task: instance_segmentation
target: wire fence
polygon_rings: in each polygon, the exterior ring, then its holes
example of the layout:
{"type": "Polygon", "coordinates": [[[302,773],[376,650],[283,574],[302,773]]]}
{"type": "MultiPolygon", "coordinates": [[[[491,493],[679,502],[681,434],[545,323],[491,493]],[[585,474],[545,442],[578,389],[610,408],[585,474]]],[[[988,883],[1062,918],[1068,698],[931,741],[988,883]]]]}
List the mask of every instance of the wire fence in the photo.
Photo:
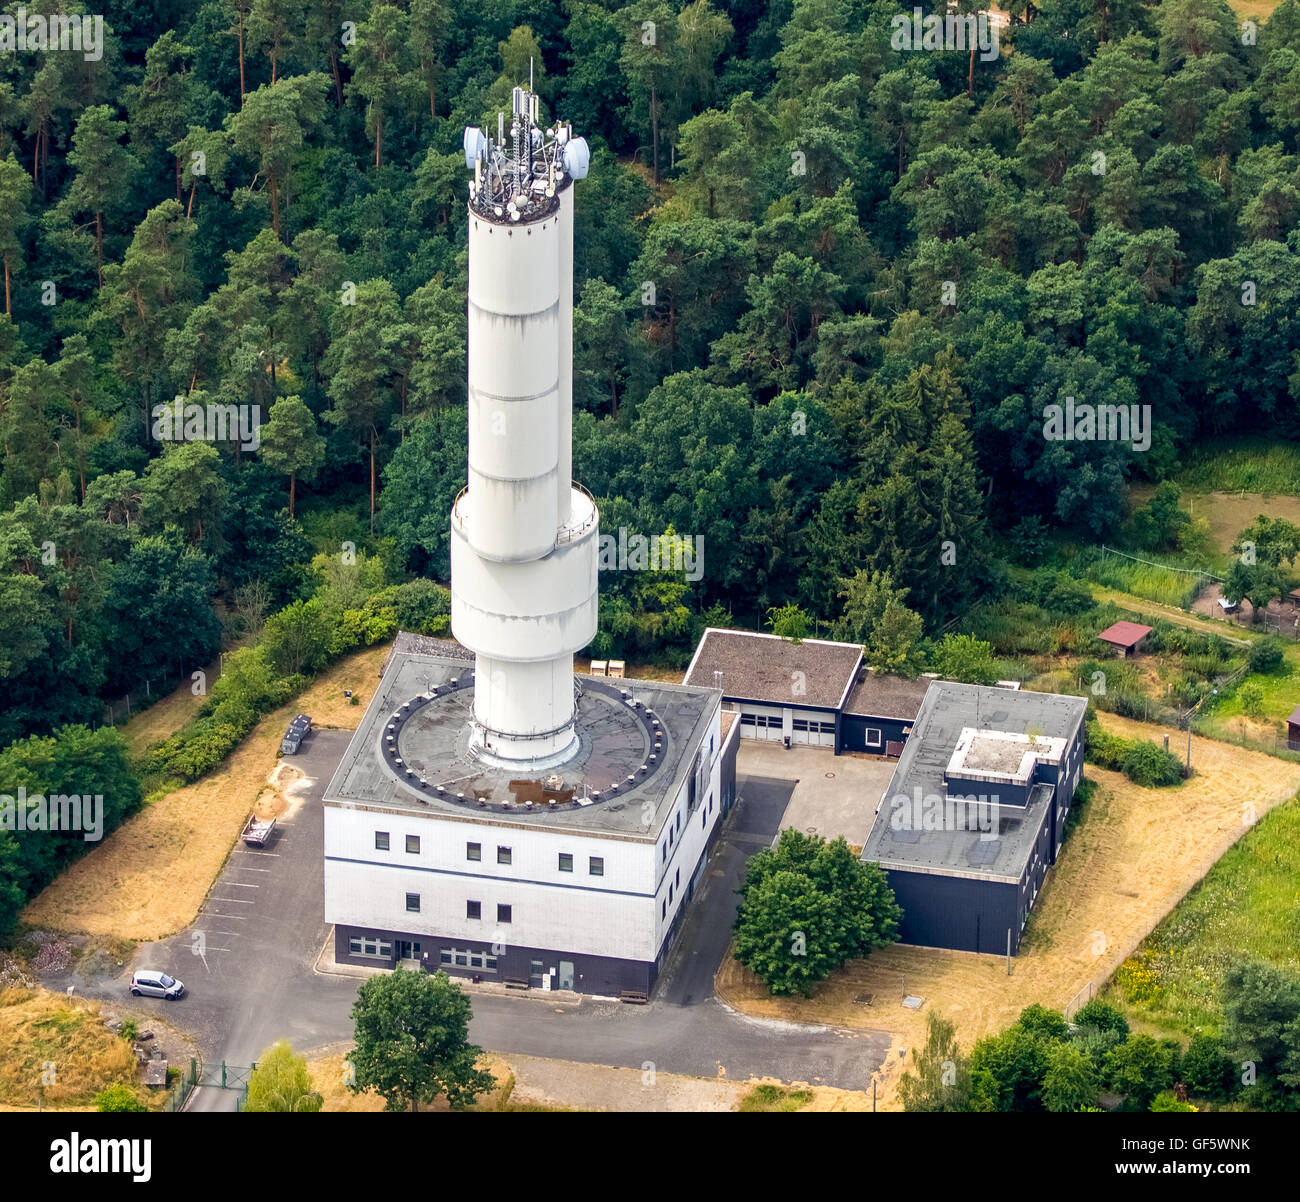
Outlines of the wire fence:
{"type": "Polygon", "coordinates": [[[1085,1005],[1094,997],[1094,984],[1090,981],[1071,998],[1064,1008],[1064,1017],[1068,1021],[1085,1005]]]}
{"type": "Polygon", "coordinates": [[[1201,569],[1188,569],[1145,559],[1131,554],[1107,547],[1103,544],[1100,548],[1102,553],[1120,556],[1146,565],[1168,570],[1210,579],[1222,583],[1222,578],[1201,569]]]}
{"type": "Polygon", "coordinates": [[[183,1108],[190,1095],[198,1085],[202,1071],[201,1062],[192,1056],[188,1071],[182,1074],[169,1091],[162,1107],[163,1112],[178,1112],[183,1108]]]}

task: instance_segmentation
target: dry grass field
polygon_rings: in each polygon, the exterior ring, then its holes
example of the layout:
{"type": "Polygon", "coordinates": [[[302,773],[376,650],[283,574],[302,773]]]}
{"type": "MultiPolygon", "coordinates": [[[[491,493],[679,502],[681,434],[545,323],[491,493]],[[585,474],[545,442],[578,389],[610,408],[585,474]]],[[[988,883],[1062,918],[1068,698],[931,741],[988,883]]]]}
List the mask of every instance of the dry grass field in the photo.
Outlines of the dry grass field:
{"type": "Polygon", "coordinates": [[[295,712],[309,712],[318,726],[355,729],[378,682],[378,669],[388,648],[382,645],[349,656],[326,671],[299,698],[264,718],[218,771],[193,784],[159,797],[56,879],[25,908],[22,917],[27,924],[49,930],[106,934],[142,941],[160,940],[190,924],[224,863],[245,819],[254,807],[283,814],[292,800],[291,772],[270,783],[283,730],[295,712]],[[346,687],[360,698],[354,707],[341,695],[346,687]]]}
{"type": "MultiPolygon", "coordinates": [[[[1140,789],[1121,775],[1089,766],[1087,772],[1100,786],[1044,887],[1010,977],[1003,957],[895,945],[849,965],[820,985],[812,999],[770,998],[758,980],[732,959],[725,960],[717,976],[718,992],[732,1006],[758,1016],[890,1031],[896,1038],[895,1047],[912,1048],[923,1036],[926,1011],[932,1009],[954,1020],[962,1047],[1011,1023],[1023,1007],[1035,1001],[1059,1010],[1090,984],[1097,990],[1138,944],[1245,831],[1252,817],[1243,807],[1251,801],[1261,814],[1300,790],[1300,766],[1193,735],[1192,762],[1197,774],[1181,788],[1140,789]],[[920,1012],[902,1007],[904,992],[926,999],[920,1012]],[[870,1007],[855,999],[872,994],[870,1007]]],[[[1120,734],[1159,739],[1163,730],[1102,713],[1102,726],[1120,734]]],[[[881,1105],[897,1108],[891,1094],[903,1062],[895,1050],[886,1064],[881,1105]]],[[[1170,730],[1170,747],[1182,753],[1187,736],[1170,730]]]]}
{"type": "Polygon", "coordinates": [[[1205,518],[1209,524],[1215,547],[1222,553],[1228,553],[1237,534],[1262,514],[1300,524],[1300,497],[1280,495],[1268,496],[1258,493],[1238,493],[1213,492],[1206,494],[1191,494],[1185,497],[1185,509],[1195,518],[1205,518]]]}
{"type": "Polygon", "coordinates": [[[128,1043],[103,1025],[99,1004],[44,991],[11,988],[0,991],[0,1110],[24,1110],[38,1107],[75,1110],[94,1110],[94,1096],[109,1085],[120,1083],[131,1087],[141,1102],[160,1101],[138,1082],[137,1064],[128,1043]],[[49,1082],[41,1087],[43,1073],[49,1082]]]}

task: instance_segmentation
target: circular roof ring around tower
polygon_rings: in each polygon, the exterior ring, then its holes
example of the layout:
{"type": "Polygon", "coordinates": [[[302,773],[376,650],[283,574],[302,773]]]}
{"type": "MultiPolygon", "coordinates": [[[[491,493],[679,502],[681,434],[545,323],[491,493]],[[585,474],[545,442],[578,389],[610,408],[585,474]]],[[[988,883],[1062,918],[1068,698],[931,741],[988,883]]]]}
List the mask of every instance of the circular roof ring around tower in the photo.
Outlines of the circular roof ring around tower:
{"type": "Polygon", "coordinates": [[[378,756],[388,771],[407,789],[425,801],[447,803],[470,810],[518,814],[577,809],[619,801],[655,775],[668,758],[665,754],[666,737],[654,714],[631,688],[583,676],[575,705],[576,753],[560,766],[531,769],[525,761],[511,767],[484,762],[470,750],[470,723],[473,713],[473,672],[467,668],[458,678],[399,704],[381,727],[378,756]]]}

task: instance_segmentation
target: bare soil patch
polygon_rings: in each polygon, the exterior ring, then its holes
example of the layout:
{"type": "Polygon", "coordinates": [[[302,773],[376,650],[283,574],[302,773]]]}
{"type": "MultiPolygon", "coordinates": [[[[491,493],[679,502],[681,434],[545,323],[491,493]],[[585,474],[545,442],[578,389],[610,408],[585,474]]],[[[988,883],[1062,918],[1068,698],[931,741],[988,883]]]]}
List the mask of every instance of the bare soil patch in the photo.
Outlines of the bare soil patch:
{"type": "MultiPolygon", "coordinates": [[[[1196,775],[1179,788],[1141,789],[1119,774],[1087,766],[1086,773],[1100,785],[1088,810],[1048,877],[1009,977],[1005,957],[896,945],[849,964],[820,985],[811,999],[772,998],[753,975],[728,956],[715,979],[723,1000],[743,1012],[771,1018],[887,1030],[897,1039],[882,1071],[881,1108],[899,1108],[892,1092],[905,1061],[896,1050],[913,1048],[923,1037],[926,1010],[934,1009],[954,1021],[963,1047],[1012,1023],[1022,1008],[1036,1001],[1059,1011],[1090,985],[1097,991],[1123,960],[1243,833],[1254,817],[1295,794],[1300,785],[1300,765],[1192,735],[1192,762],[1196,775]],[[901,1006],[905,993],[926,999],[919,1012],[901,1006]],[[869,1007],[854,999],[865,993],[873,996],[869,1007]]],[[[1184,753],[1187,734],[1102,713],[1103,727],[1126,736],[1160,740],[1168,732],[1171,749],[1184,753]]]]}

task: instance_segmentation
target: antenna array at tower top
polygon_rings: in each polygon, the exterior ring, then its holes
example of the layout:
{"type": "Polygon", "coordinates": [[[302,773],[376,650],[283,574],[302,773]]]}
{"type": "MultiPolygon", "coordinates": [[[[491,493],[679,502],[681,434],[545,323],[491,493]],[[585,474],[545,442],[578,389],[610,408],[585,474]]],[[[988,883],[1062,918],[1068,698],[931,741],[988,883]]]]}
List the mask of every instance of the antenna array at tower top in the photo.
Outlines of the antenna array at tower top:
{"type": "Polygon", "coordinates": [[[590,155],[585,139],[573,137],[570,125],[558,122],[543,131],[539,124],[540,98],[526,87],[513,88],[511,121],[507,132],[504,113],[498,113],[497,139],[490,138],[485,129],[466,127],[464,134],[464,148],[467,167],[475,172],[469,188],[471,208],[489,220],[510,223],[536,219],[557,207],[556,194],[568,181],[586,177],[590,155]]]}

